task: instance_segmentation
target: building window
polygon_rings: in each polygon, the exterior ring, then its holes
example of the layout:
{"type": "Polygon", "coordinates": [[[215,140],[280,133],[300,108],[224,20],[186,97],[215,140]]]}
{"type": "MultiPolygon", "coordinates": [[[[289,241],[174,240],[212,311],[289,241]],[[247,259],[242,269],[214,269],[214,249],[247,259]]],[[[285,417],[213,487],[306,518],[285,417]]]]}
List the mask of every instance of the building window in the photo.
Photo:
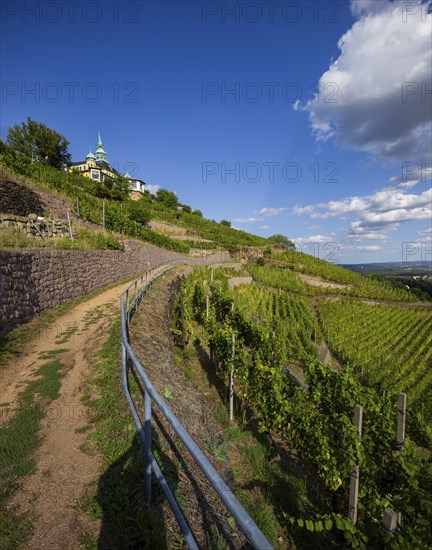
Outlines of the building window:
{"type": "Polygon", "coordinates": [[[92,179],[98,179],[99,181],[100,177],[99,172],[93,171],[92,172],[92,179]]]}

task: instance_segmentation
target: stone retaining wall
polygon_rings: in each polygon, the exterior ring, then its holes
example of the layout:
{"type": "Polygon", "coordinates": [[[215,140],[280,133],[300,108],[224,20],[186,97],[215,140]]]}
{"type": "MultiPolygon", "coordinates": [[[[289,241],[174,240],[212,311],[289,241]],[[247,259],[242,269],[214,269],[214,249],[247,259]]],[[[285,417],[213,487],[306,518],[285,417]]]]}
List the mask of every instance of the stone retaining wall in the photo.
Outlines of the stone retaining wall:
{"type": "Polygon", "coordinates": [[[29,321],[46,309],[67,301],[76,298],[120,280],[137,276],[148,268],[170,259],[181,257],[178,253],[160,249],[156,247],[132,241],[125,241],[125,251],[43,251],[21,252],[0,252],[0,336],[5,335],[19,325],[29,321]]]}
{"type": "Polygon", "coordinates": [[[16,230],[28,236],[33,236],[41,238],[42,234],[44,238],[69,237],[69,230],[67,221],[63,220],[54,220],[52,219],[39,217],[35,214],[31,214],[25,217],[9,214],[0,213],[0,232],[4,227],[16,230]]]}
{"type": "Polygon", "coordinates": [[[21,216],[27,216],[31,214],[43,215],[44,208],[39,196],[27,187],[12,181],[6,177],[0,175],[0,212],[14,214],[21,216]]]}

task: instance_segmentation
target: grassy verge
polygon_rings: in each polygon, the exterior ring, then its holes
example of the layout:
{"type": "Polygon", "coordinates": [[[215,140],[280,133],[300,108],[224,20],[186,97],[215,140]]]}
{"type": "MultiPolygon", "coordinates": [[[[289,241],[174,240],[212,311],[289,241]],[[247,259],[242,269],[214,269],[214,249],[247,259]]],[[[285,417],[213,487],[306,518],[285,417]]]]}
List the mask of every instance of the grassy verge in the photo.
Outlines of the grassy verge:
{"type": "Polygon", "coordinates": [[[136,429],[121,388],[120,365],[120,322],[116,321],[111,327],[107,341],[103,345],[93,375],[87,382],[87,389],[83,399],[89,410],[90,420],[87,442],[81,449],[87,452],[97,451],[103,458],[105,465],[97,487],[93,493],[83,498],[78,505],[78,509],[96,520],[101,521],[101,530],[98,542],[87,535],[81,542],[84,547],[90,549],[101,547],[121,548],[165,548],[164,529],[160,516],[155,508],[146,506],[143,491],[143,480],[144,464],[142,447],[136,435],[136,429]]]}
{"type": "Polygon", "coordinates": [[[19,394],[18,401],[14,410],[9,409],[6,403],[2,408],[2,428],[0,432],[0,547],[10,549],[18,548],[29,535],[31,527],[31,519],[25,516],[15,517],[7,508],[7,503],[18,489],[20,478],[31,473],[35,465],[33,454],[40,442],[40,430],[47,406],[59,397],[60,383],[63,373],[63,365],[61,361],[61,355],[67,349],[59,349],[39,356],[44,362],[35,373],[35,379],[28,383],[24,391],[19,394]]]}
{"type": "Polygon", "coordinates": [[[124,250],[124,245],[117,239],[121,239],[121,235],[113,235],[107,232],[100,230],[84,229],[74,226],[73,231],[74,240],[64,237],[52,238],[48,238],[44,241],[39,237],[28,237],[27,234],[12,228],[5,228],[0,225],[0,251],[17,250],[99,250],[124,250]]]}

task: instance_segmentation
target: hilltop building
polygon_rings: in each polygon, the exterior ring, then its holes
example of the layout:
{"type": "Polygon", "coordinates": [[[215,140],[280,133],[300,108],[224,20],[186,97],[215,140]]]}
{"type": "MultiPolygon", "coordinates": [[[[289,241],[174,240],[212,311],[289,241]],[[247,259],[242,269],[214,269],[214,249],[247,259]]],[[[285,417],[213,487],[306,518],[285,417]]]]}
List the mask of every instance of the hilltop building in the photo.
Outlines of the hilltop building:
{"type": "MultiPolygon", "coordinates": [[[[92,152],[91,148],[84,161],[74,162],[68,168],[68,172],[78,172],[82,175],[90,179],[99,181],[101,183],[108,179],[112,181],[121,176],[119,172],[108,162],[107,153],[105,150],[101,139],[100,130],[98,130],[98,144],[95,153],[92,152]]],[[[129,181],[132,198],[139,198],[134,194],[139,193],[143,193],[145,184],[142,180],[135,178],[126,173],[123,177],[129,181]]]]}

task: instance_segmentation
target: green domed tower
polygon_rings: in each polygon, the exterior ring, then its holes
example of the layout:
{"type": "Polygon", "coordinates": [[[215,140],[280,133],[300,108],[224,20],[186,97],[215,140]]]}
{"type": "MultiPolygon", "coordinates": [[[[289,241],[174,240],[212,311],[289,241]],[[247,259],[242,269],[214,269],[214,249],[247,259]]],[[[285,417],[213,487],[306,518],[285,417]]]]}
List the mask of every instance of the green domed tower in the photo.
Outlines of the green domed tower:
{"type": "Polygon", "coordinates": [[[102,161],[107,162],[107,154],[103,147],[103,143],[102,143],[100,134],[100,130],[98,130],[98,147],[95,153],[96,162],[102,161]]]}
{"type": "Polygon", "coordinates": [[[96,161],[96,157],[95,156],[92,152],[91,147],[90,150],[86,157],[86,161],[89,162],[94,162],[96,161]]]}

